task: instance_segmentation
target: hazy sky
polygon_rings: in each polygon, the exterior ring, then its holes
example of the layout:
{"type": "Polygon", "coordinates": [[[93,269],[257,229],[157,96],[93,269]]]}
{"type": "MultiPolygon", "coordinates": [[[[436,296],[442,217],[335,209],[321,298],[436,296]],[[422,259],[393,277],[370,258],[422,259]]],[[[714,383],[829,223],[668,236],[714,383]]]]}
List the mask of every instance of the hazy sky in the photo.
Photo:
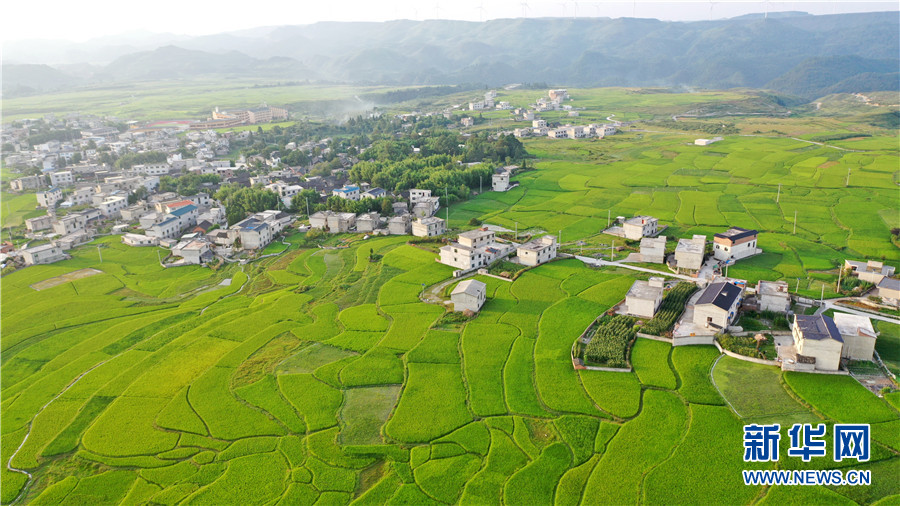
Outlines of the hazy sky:
{"type": "Polygon", "coordinates": [[[727,18],[753,12],[802,11],[817,14],[882,11],[898,11],[900,4],[897,0],[855,1],[792,1],[694,0],[682,1],[630,0],[593,1],[553,0],[338,0],[316,1],[253,0],[248,2],[215,2],[192,0],[155,0],[151,2],[131,2],[119,0],[15,0],[6,2],[0,10],[0,40],[40,39],[61,39],[79,41],[137,31],[198,35],[272,25],[307,24],[323,21],[383,21],[395,19],[454,19],[476,21],[498,18],[523,17],[644,17],[683,21],[727,18]]]}

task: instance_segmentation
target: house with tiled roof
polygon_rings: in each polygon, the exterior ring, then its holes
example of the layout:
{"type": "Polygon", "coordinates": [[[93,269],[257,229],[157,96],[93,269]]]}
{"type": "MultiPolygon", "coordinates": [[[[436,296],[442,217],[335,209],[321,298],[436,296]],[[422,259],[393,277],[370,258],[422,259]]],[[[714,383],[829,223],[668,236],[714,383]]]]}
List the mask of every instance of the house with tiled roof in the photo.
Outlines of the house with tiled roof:
{"type": "Polygon", "coordinates": [[[743,290],[740,286],[727,282],[719,282],[708,284],[694,304],[693,323],[698,326],[722,332],[735,320],[742,298],[743,290]]]}

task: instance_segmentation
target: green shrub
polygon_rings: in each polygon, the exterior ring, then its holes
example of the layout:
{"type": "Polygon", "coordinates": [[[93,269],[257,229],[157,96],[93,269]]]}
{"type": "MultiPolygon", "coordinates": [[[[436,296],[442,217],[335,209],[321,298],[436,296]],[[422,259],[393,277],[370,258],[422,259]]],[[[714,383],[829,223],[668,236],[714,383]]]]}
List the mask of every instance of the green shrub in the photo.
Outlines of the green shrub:
{"type": "Polygon", "coordinates": [[[613,317],[603,317],[589,333],[590,340],[585,348],[584,355],[585,361],[612,367],[624,367],[628,364],[626,356],[628,345],[634,338],[637,331],[634,326],[635,318],[624,315],[618,315],[613,317]]]}

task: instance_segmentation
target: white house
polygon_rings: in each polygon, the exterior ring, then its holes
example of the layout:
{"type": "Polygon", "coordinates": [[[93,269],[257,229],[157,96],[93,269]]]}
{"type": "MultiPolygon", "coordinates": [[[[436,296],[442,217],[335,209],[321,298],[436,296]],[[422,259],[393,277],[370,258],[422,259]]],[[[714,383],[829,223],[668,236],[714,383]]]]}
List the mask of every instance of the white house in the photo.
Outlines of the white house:
{"type": "Polygon", "coordinates": [[[558,246],[556,236],[552,235],[546,235],[522,244],[517,247],[516,254],[520,263],[527,266],[536,266],[547,262],[557,257],[558,246]]]}
{"type": "Polygon", "coordinates": [[[750,230],[737,227],[733,227],[723,233],[717,233],[714,237],[714,259],[726,262],[734,261],[761,253],[763,251],[757,247],[758,232],[755,230],[750,230]]]}
{"type": "Polygon", "coordinates": [[[790,311],[791,301],[788,284],[783,281],[770,281],[760,280],[756,288],[757,298],[761,311],[771,311],[779,313],[786,313],[790,311]]]}
{"type": "Polygon", "coordinates": [[[127,207],[128,203],[126,198],[121,196],[109,196],[97,205],[103,215],[107,217],[114,218],[119,216],[121,210],[127,207]]]}
{"type": "Polygon", "coordinates": [[[486,286],[483,282],[472,279],[467,279],[458,284],[451,293],[451,300],[454,306],[454,311],[463,311],[468,310],[474,312],[478,312],[484,303],[486,298],[486,286]]]}
{"type": "Polygon", "coordinates": [[[204,240],[197,239],[193,239],[188,241],[182,241],[172,247],[171,251],[174,256],[182,257],[185,263],[199,265],[206,263],[212,260],[214,256],[210,248],[210,243],[204,240]]]}
{"type": "Polygon", "coordinates": [[[798,363],[808,364],[811,368],[828,371],[837,371],[839,367],[844,341],[833,319],[823,314],[817,315],[795,315],[792,330],[793,343],[792,350],[798,363]]]}
{"type": "Polygon", "coordinates": [[[701,269],[705,255],[706,239],[706,235],[695,235],[690,239],[680,239],[675,250],[675,256],[676,266],[678,270],[698,271],[701,269]]]}
{"type": "Polygon", "coordinates": [[[653,236],[657,233],[658,225],[658,219],[650,216],[641,215],[625,220],[623,227],[625,237],[630,240],[639,240],[645,237],[653,236]]]}
{"type": "Polygon", "coordinates": [[[871,261],[864,262],[852,260],[845,260],[844,269],[850,269],[852,275],[856,276],[862,281],[877,285],[881,282],[883,278],[892,276],[896,269],[892,266],[886,266],[880,261],[871,261]]]}
{"type": "Polygon", "coordinates": [[[49,174],[51,186],[57,187],[62,186],[70,186],[74,185],[75,181],[73,173],[70,171],[58,171],[56,172],[52,172],[49,174]]]}
{"type": "Polygon", "coordinates": [[[360,200],[360,188],[356,186],[350,185],[345,185],[344,187],[337,189],[333,190],[332,195],[335,196],[346,199],[356,201],[360,200]]]}
{"type": "Polygon", "coordinates": [[[432,237],[446,233],[446,224],[444,220],[436,217],[428,217],[424,218],[420,218],[412,222],[412,235],[419,237],[432,237]]]}
{"type": "Polygon", "coordinates": [[[510,176],[508,172],[505,171],[500,173],[494,173],[492,176],[492,190],[498,192],[504,192],[508,190],[510,185],[510,176]]]}
{"type": "Polygon", "coordinates": [[[357,217],[356,224],[357,231],[363,233],[376,231],[380,224],[380,215],[376,212],[369,213],[364,213],[357,217]]]}
{"type": "Polygon", "coordinates": [[[645,237],[641,239],[640,248],[640,253],[643,262],[652,263],[664,263],[665,259],[665,253],[667,236],[659,236],[657,237],[645,237]]]}
{"type": "Polygon", "coordinates": [[[159,244],[159,239],[156,237],[151,237],[141,234],[127,233],[122,236],[122,242],[127,245],[140,247],[145,246],[155,246],[159,244]]]}
{"type": "Polygon", "coordinates": [[[55,187],[53,187],[45,191],[37,192],[36,195],[38,205],[45,208],[51,208],[55,206],[57,202],[61,201],[63,197],[62,190],[55,187]]]}
{"type": "Polygon", "coordinates": [[[627,314],[639,317],[648,318],[652,318],[660,306],[663,298],[664,286],[664,279],[660,277],[651,277],[648,281],[636,280],[627,293],[625,305],[627,314]]]}
{"type": "Polygon", "coordinates": [[[738,309],[742,300],[742,288],[729,282],[718,282],[707,285],[694,305],[693,323],[698,326],[723,332],[734,320],[738,313],[738,309]]]}
{"type": "Polygon", "coordinates": [[[871,361],[874,356],[874,351],[877,335],[869,318],[865,316],[839,312],[835,312],[833,318],[835,325],[840,333],[844,343],[841,354],[844,359],[871,361]]]}
{"type": "Polygon", "coordinates": [[[65,259],[66,256],[60,247],[52,244],[42,245],[22,250],[22,255],[26,265],[36,265],[53,263],[65,259]]]}
{"type": "Polygon", "coordinates": [[[408,214],[395,216],[388,221],[388,230],[391,235],[405,235],[409,233],[410,229],[410,219],[408,214]]]}
{"type": "Polygon", "coordinates": [[[440,249],[440,262],[465,271],[480,268],[488,265],[497,259],[510,253],[513,247],[495,242],[495,232],[487,230],[479,229],[459,234],[457,242],[453,242],[440,249]]]}

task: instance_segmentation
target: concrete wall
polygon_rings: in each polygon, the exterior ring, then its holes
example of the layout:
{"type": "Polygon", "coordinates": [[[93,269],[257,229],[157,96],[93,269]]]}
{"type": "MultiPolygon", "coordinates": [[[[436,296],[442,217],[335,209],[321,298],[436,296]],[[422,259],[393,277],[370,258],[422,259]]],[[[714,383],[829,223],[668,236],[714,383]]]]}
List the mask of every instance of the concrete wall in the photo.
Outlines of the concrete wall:
{"type": "Polygon", "coordinates": [[[720,308],[711,304],[704,304],[702,305],[695,305],[693,320],[694,324],[705,328],[708,318],[712,317],[712,322],[724,329],[728,326],[728,313],[720,308]]]}
{"type": "Polygon", "coordinates": [[[841,354],[843,357],[855,360],[864,360],[869,361],[873,360],[874,350],[876,339],[874,338],[855,335],[841,335],[844,341],[844,345],[841,354]]]}
{"type": "Polygon", "coordinates": [[[802,339],[797,346],[798,353],[802,355],[816,358],[815,368],[818,370],[839,370],[840,363],[842,344],[833,340],[827,340],[819,341],[808,339],[802,339]]]}
{"type": "Polygon", "coordinates": [[[683,337],[675,338],[671,341],[673,346],[698,345],[714,345],[715,341],[714,336],[710,335],[711,336],[701,336],[683,337]]]}
{"type": "Polygon", "coordinates": [[[648,318],[652,318],[654,315],[661,301],[661,298],[656,300],[641,299],[636,297],[626,297],[626,306],[628,314],[648,318]]]}

